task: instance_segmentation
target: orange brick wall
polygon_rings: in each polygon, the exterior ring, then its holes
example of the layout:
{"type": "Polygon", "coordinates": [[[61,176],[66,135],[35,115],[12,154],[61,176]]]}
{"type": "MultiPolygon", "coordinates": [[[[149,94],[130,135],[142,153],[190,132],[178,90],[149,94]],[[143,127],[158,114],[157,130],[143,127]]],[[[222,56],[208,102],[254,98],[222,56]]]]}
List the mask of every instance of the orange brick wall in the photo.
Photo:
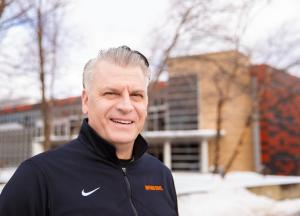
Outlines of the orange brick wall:
{"type": "Polygon", "coordinates": [[[265,167],[265,171],[269,173],[283,175],[300,175],[300,79],[296,77],[289,75],[284,72],[276,70],[265,65],[252,67],[253,74],[257,77],[262,90],[262,94],[260,102],[260,123],[261,155],[262,162],[265,167]]]}

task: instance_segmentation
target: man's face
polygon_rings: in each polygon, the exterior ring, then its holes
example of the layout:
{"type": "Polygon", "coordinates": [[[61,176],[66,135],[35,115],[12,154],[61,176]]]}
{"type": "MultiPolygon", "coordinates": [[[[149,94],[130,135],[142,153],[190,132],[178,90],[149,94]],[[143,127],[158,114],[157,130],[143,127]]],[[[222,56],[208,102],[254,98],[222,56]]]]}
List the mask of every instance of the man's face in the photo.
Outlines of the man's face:
{"type": "Polygon", "coordinates": [[[96,66],[89,89],[83,91],[82,96],[82,108],[84,113],[88,115],[89,125],[104,139],[114,145],[133,144],[137,136],[143,128],[147,113],[148,98],[147,91],[147,78],[139,67],[123,67],[115,65],[106,61],[101,61],[96,66]]]}

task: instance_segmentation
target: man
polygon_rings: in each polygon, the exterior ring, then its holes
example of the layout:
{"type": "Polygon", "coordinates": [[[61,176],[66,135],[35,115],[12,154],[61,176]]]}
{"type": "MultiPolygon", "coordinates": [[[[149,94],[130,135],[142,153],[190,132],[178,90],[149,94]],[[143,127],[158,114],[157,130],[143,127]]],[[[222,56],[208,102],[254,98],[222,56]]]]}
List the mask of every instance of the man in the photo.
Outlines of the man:
{"type": "Polygon", "coordinates": [[[85,66],[83,75],[82,110],[88,118],[83,121],[78,138],[57,149],[40,154],[23,162],[3,190],[0,196],[0,216],[7,216],[128,216],[173,216],[178,215],[176,194],[171,173],[161,162],[147,153],[147,144],[140,134],[142,130],[147,114],[147,106],[148,102],[147,89],[149,78],[149,65],[147,60],[142,54],[127,47],[113,48],[100,52],[97,58],[90,60],[85,66]]]}

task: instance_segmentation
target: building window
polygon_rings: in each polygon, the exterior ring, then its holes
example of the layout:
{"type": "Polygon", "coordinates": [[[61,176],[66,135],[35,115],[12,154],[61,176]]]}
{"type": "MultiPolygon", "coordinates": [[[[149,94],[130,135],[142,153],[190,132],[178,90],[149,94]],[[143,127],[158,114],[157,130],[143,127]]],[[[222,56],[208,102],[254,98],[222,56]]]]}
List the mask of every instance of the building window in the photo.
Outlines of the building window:
{"type": "Polygon", "coordinates": [[[158,106],[153,106],[149,107],[148,116],[147,120],[146,129],[149,131],[153,131],[166,130],[166,122],[167,116],[166,109],[167,111],[166,105],[162,105],[158,106]]]}
{"type": "Polygon", "coordinates": [[[177,171],[199,171],[200,169],[200,160],[199,162],[200,157],[200,153],[199,144],[197,143],[181,143],[183,144],[177,143],[173,143],[171,148],[172,156],[171,155],[172,161],[172,170],[177,171]]]}

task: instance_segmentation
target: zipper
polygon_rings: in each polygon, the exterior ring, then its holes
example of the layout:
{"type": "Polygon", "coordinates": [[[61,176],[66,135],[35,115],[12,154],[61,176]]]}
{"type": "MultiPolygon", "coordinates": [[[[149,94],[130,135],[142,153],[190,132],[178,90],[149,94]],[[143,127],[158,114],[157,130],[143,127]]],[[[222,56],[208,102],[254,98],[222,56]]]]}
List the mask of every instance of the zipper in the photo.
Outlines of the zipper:
{"type": "Polygon", "coordinates": [[[132,192],[130,183],[127,175],[127,171],[126,167],[122,167],[122,170],[126,184],[127,188],[127,190],[129,198],[130,204],[134,214],[134,216],[138,216],[138,214],[136,208],[132,199],[132,192]]]}

